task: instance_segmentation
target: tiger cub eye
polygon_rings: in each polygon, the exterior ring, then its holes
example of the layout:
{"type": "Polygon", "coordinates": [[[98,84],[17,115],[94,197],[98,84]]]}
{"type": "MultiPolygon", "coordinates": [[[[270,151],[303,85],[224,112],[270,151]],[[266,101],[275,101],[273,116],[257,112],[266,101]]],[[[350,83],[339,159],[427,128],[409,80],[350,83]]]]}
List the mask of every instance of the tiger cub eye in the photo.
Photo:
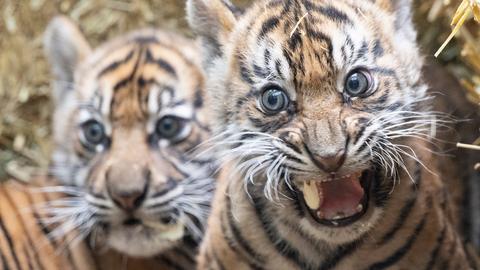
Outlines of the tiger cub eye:
{"type": "Polygon", "coordinates": [[[171,139],[176,137],[180,132],[182,128],[182,122],[177,117],[171,116],[166,116],[159,120],[156,126],[156,132],[160,138],[171,139]]]}
{"type": "Polygon", "coordinates": [[[290,101],[287,95],[282,89],[276,88],[267,88],[263,93],[261,97],[261,105],[264,111],[268,114],[273,114],[278,113],[284,110],[288,107],[290,101]]]}
{"type": "Polygon", "coordinates": [[[364,95],[368,93],[372,86],[372,78],[369,72],[365,70],[361,69],[359,69],[352,71],[347,77],[347,78],[345,82],[345,92],[352,97],[358,97],[364,95]]]}
{"type": "Polygon", "coordinates": [[[84,140],[88,143],[92,145],[96,145],[100,144],[104,142],[106,137],[105,131],[103,125],[99,122],[95,120],[90,120],[81,126],[83,134],[84,140]]]}

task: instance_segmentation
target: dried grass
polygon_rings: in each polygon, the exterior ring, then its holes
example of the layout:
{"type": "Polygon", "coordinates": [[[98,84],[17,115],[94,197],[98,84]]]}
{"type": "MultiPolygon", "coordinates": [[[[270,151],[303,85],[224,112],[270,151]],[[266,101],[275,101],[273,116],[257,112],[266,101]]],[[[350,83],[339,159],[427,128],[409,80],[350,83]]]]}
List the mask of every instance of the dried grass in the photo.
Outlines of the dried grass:
{"type": "MultiPolygon", "coordinates": [[[[184,15],[184,0],[139,0],[135,1],[101,0],[0,0],[0,162],[0,179],[5,178],[9,175],[24,179],[28,179],[32,173],[46,168],[51,149],[50,140],[50,120],[51,110],[48,67],[42,53],[41,36],[49,20],[56,14],[65,14],[77,21],[92,44],[96,45],[109,38],[129,30],[144,26],[158,26],[189,34],[184,15]]],[[[480,104],[480,58],[479,45],[480,29],[471,19],[459,32],[459,36],[450,43],[439,57],[443,64],[455,73],[465,87],[465,93],[472,102],[480,104]]],[[[417,19],[420,29],[420,40],[425,52],[432,55],[440,46],[451,31],[449,23],[461,0],[417,0],[417,19]]],[[[249,0],[233,1],[244,5],[249,0]]]]}
{"type": "MultiPolygon", "coordinates": [[[[465,74],[458,72],[457,75],[464,88],[467,98],[472,102],[480,106],[480,26],[476,23],[480,23],[480,0],[462,0],[458,5],[455,11],[447,0],[433,0],[432,5],[434,8],[430,10],[429,21],[432,22],[439,16],[442,6],[445,8],[443,13],[452,18],[451,25],[453,29],[446,39],[435,53],[435,57],[438,57],[455,37],[460,41],[456,46],[460,48],[460,53],[456,57],[457,66],[453,71],[461,71],[465,74]],[[437,6],[438,10],[434,10],[437,6]]],[[[468,149],[474,151],[480,151],[480,137],[470,144],[461,143],[457,143],[457,147],[468,149]]],[[[477,163],[473,169],[480,171],[480,163],[477,163]]]]}

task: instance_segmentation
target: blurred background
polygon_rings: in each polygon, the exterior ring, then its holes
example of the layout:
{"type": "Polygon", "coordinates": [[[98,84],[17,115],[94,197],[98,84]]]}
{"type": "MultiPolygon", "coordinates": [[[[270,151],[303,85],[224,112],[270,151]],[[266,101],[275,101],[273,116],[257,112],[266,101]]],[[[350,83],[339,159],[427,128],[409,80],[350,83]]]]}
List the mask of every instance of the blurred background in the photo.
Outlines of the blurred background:
{"type": "MultiPolygon", "coordinates": [[[[0,180],[11,176],[25,180],[37,172],[44,171],[47,166],[51,149],[50,138],[50,117],[52,108],[50,101],[49,71],[42,52],[42,34],[49,20],[56,14],[65,14],[78,23],[93,46],[126,31],[145,26],[156,26],[184,33],[190,35],[185,18],[183,0],[138,0],[134,1],[102,0],[0,0],[0,159],[0,180]]],[[[462,83],[465,89],[459,89],[474,103],[479,104],[480,80],[480,29],[471,18],[437,59],[452,72],[462,83]]],[[[461,0],[415,0],[415,18],[419,31],[419,40],[425,55],[430,58],[451,32],[450,22],[461,0]]],[[[234,1],[241,6],[247,5],[249,1],[234,1]]]]}

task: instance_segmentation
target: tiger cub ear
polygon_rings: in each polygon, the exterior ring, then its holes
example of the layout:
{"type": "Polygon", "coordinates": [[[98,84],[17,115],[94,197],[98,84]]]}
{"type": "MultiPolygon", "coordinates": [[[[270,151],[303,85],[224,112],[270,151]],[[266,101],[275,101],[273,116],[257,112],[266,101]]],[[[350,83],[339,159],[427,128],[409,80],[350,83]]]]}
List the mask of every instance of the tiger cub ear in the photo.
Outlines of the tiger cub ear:
{"type": "Polygon", "coordinates": [[[413,12],[412,8],[413,2],[412,0],[376,0],[376,2],[381,8],[390,12],[395,16],[395,27],[398,33],[401,33],[402,37],[412,42],[416,42],[416,33],[415,28],[413,22],[413,12]]]}
{"type": "Polygon", "coordinates": [[[193,30],[200,38],[205,55],[203,63],[209,63],[211,59],[222,55],[222,48],[227,41],[228,36],[233,29],[237,21],[236,17],[238,9],[227,0],[187,0],[187,18],[190,26],[193,30]]]}
{"type": "Polygon", "coordinates": [[[74,78],[74,72],[83,59],[91,53],[91,48],[76,24],[66,17],[62,16],[57,16],[51,20],[44,34],[43,40],[44,50],[45,54],[50,65],[51,71],[54,78],[53,82],[54,92],[54,97],[57,102],[62,100],[64,94],[70,89],[72,89],[72,85],[74,78]]]}

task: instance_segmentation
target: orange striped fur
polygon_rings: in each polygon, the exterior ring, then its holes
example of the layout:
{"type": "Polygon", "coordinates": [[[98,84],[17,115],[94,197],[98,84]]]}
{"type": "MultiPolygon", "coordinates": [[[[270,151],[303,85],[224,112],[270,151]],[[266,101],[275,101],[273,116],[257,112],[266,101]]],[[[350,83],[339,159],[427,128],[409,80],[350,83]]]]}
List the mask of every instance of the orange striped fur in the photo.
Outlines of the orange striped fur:
{"type": "Polygon", "coordinates": [[[37,179],[37,183],[27,184],[13,180],[0,184],[0,269],[7,270],[37,269],[42,270],[88,270],[95,269],[95,265],[89,249],[86,244],[76,238],[78,234],[74,232],[68,234],[63,237],[57,238],[52,235],[56,227],[44,222],[49,218],[44,208],[48,202],[62,198],[59,194],[41,192],[40,189],[53,183],[46,184],[44,179],[37,179]]]}
{"type": "Polygon", "coordinates": [[[207,99],[211,107],[215,138],[214,146],[223,162],[208,228],[199,255],[199,269],[474,269],[473,259],[468,257],[456,225],[459,218],[450,199],[450,192],[445,186],[461,179],[446,179],[444,157],[432,154],[436,141],[434,129],[450,125],[448,116],[431,110],[432,100],[422,76],[423,61],[416,42],[416,34],[411,18],[411,0],[257,0],[243,12],[226,0],[189,0],[187,4],[188,21],[203,43],[204,68],[207,74],[207,99]]]}
{"type": "MultiPolygon", "coordinates": [[[[55,147],[50,172],[59,184],[54,188],[45,188],[46,194],[33,197],[65,195],[66,199],[44,199],[48,204],[44,209],[57,229],[54,239],[61,239],[70,234],[77,234],[80,240],[79,249],[90,248],[94,257],[82,253],[78,260],[83,266],[63,256],[55,257],[51,250],[55,245],[48,246],[41,260],[52,265],[44,267],[26,265],[34,252],[43,252],[40,245],[25,250],[16,244],[34,241],[21,235],[29,230],[15,231],[15,224],[39,222],[36,217],[29,215],[17,220],[13,215],[4,218],[3,213],[16,213],[26,204],[24,197],[34,196],[27,192],[14,192],[9,182],[4,189],[12,196],[0,196],[2,201],[0,217],[8,226],[8,232],[0,235],[2,254],[7,254],[8,265],[22,264],[6,269],[96,269],[88,264],[89,260],[95,261],[97,269],[194,269],[198,243],[202,237],[213,194],[215,164],[211,156],[197,156],[192,151],[209,136],[210,132],[204,106],[204,79],[195,42],[179,35],[154,29],[138,30],[121,36],[92,49],[74,23],[65,17],[55,17],[48,26],[44,39],[45,51],[52,68],[55,112],[53,122],[55,147]],[[8,240],[13,240],[14,246],[9,245],[8,240]],[[10,254],[19,258],[17,263],[10,254]]],[[[35,238],[48,238],[41,232],[35,231],[35,238]]]]}

